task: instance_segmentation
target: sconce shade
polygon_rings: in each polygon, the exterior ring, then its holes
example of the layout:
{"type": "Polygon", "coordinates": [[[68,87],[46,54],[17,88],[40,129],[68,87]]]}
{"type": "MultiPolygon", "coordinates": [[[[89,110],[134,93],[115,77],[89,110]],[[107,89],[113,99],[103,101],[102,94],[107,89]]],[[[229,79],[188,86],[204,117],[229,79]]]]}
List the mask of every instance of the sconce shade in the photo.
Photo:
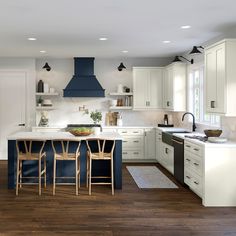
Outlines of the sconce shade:
{"type": "Polygon", "coordinates": [[[119,66],[118,67],[118,71],[122,71],[123,69],[127,69],[126,68],[122,62],[121,62],[119,66]]]}
{"type": "Polygon", "coordinates": [[[48,71],[52,70],[51,69],[51,68],[47,62],[46,62],[44,66],[42,68],[47,70],[48,71]]]}
{"type": "Polygon", "coordinates": [[[179,56],[175,56],[174,60],[171,62],[182,62],[179,58],[179,56]]]}
{"type": "Polygon", "coordinates": [[[199,50],[197,49],[200,48],[205,49],[201,46],[193,46],[193,48],[191,52],[188,54],[199,54],[203,53],[199,50]]]}

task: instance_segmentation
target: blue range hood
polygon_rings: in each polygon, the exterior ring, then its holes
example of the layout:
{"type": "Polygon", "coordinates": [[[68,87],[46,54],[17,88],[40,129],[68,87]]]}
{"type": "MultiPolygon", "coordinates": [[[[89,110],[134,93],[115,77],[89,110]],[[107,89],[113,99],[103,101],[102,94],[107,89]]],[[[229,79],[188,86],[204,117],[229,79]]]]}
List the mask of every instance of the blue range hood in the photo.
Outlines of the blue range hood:
{"type": "Polygon", "coordinates": [[[75,73],[74,75],[68,84],[64,90],[63,88],[63,96],[66,97],[105,97],[105,91],[100,84],[96,78],[94,74],[94,58],[82,57],[75,57],[74,60],[74,67],[75,73]]]}

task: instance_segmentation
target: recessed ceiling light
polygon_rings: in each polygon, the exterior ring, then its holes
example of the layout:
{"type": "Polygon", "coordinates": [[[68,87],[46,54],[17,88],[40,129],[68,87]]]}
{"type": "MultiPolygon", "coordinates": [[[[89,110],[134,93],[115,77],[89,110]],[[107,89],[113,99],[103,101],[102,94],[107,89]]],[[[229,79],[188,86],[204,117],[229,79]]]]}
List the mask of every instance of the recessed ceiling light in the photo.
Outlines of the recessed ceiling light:
{"type": "Polygon", "coordinates": [[[45,50],[41,50],[40,53],[46,53],[46,51],[45,50]]]}
{"type": "Polygon", "coordinates": [[[188,29],[192,27],[189,25],[184,25],[180,27],[182,28],[180,29],[188,29]]]}
{"type": "Polygon", "coordinates": [[[126,50],[121,51],[124,53],[128,53],[128,51],[126,50]]]}
{"type": "Polygon", "coordinates": [[[162,41],[163,43],[167,44],[171,42],[170,40],[166,40],[162,41]]]}
{"type": "Polygon", "coordinates": [[[33,37],[29,37],[28,39],[29,41],[33,41],[37,40],[37,39],[33,37]]]}
{"type": "Polygon", "coordinates": [[[105,37],[104,37],[100,37],[99,40],[101,41],[105,41],[109,39],[105,37]]]}

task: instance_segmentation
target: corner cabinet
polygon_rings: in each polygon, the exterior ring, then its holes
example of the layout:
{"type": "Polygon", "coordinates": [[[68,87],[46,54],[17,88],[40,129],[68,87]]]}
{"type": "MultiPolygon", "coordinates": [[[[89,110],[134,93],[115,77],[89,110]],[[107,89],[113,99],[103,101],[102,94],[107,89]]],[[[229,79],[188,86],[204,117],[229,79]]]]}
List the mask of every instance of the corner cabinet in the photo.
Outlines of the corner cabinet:
{"type": "Polygon", "coordinates": [[[136,110],[150,110],[161,109],[162,107],[162,98],[163,92],[162,94],[163,72],[163,68],[159,67],[133,67],[133,109],[136,110]]]}
{"type": "Polygon", "coordinates": [[[222,115],[236,116],[236,109],[235,88],[236,80],[235,76],[236,72],[236,68],[235,64],[236,58],[236,39],[225,39],[206,48],[205,51],[205,67],[206,89],[206,101],[205,99],[206,112],[211,113],[216,113],[222,115]]]}
{"type": "Polygon", "coordinates": [[[164,71],[163,88],[163,108],[167,110],[174,111],[186,111],[186,63],[177,62],[169,65],[165,67],[164,71]]]}

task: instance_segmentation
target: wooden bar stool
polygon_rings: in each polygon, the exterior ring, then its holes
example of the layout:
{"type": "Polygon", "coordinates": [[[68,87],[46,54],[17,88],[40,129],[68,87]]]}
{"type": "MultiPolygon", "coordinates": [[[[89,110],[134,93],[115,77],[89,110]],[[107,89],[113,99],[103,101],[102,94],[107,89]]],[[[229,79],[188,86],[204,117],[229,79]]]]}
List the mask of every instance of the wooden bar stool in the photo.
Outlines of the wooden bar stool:
{"type": "Polygon", "coordinates": [[[80,148],[81,142],[79,141],[72,141],[76,143],[76,146],[74,146],[74,150],[72,153],[70,150],[72,147],[71,143],[73,142],[69,140],[63,140],[59,139],[61,140],[52,140],[52,145],[54,153],[54,158],[53,177],[53,195],[55,195],[55,193],[56,185],[60,185],[73,184],[75,183],[56,183],[56,179],[75,179],[76,193],[77,196],[78,194],[78,188],[80,188],[80,148]],[[68,177],[64,176],[57,177],[56,170],[57,161],[75,161],[75,177],[71,176],[68,177]]]}
{"type": "Polygon", "coordinates": [[[36,140],[22,139],[18,139],[17,141],[16,139],[17,159],[17,164],[16,185],[16,195],[18,195],[19,191],[19,186],[20,188],[25,184],[36,184],[34,183],[23,182],[23,179],[30,178],[34,179],[38,179],[38,187],[39,195],[41,195],[41,176],[44,175],[43,177],[44,181],[44,186],[46,189],[46,152],[43,152],[43,151],[45,144],[45,140],[36,140]],[[38,176],[30,176],[32,177],[23,176],[23,162],[25,162],[26,161],[38,161],[38,176]],[[38,148],[39,152],[32,151],[32,149],[36,149],[37,146],[38,148]],[[43,169],[42,171],[41,165],[42,159],[43,161],[43,169]]]}
{"type": "Polygon", "coordinates": [[[114,182],[113,161],[113,154],[115,146],[115,140],[105,139],[87,139],[86,142],[88,150],[87,153],[87,175],[86,182],[87,188],[89,184],[89,195],[91,195],[91,185],[111,185],[112,189],[112,195],[114,195],[114,182]],[[94,160],[99,161],[110,160],[111,173],[110,176],[92,176],[92,163],[94,160]],[[110,179],[110,182],[92,182],[92,179],[110,179]],[[108,148],[107,145],[105,145],[109,143],[110,144],[108,148]],[[95,143],[97,147],[93,147],[95,143]]]}

